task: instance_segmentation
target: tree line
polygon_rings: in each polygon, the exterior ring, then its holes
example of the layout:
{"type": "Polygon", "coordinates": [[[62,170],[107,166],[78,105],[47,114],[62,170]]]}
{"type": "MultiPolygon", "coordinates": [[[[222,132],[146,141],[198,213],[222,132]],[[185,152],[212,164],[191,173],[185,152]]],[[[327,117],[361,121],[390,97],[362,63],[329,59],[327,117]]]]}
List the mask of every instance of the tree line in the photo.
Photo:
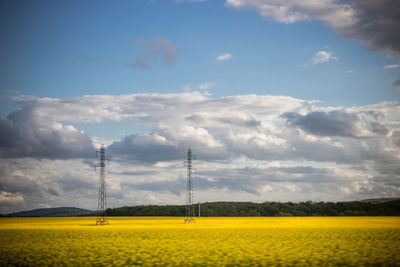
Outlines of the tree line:
{"type": "MultiPolygon", "coordinates": [[[[262,203],[242,202],[223,202],[203,203],[200,205],[201,217],[216,217],[223,216],[236,217],[259,216],[400,216],[400,199],[386,202],[366,202],[362,201],[344,202],[311,202],[311,201],[296,203],[288,202],[284,203],[278,202],[266,202],[262,203]]],[[[127,206],[116,208],[111,208],[107,209],[107,216],[185,216],[185,205],[147,205],[145,206],[127,206]]],[[[199,205],[195,204],[195,214],[198,215],[199,205]]]]}

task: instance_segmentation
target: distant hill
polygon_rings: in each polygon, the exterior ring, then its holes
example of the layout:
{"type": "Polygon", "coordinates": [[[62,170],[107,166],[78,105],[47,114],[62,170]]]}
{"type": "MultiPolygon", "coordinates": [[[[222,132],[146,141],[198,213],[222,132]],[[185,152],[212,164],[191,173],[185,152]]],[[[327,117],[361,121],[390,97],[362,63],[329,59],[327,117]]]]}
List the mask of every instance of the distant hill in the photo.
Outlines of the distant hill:
{"type": "Polygon", "coordinates": [[[9,214],[7,215],[14,217],[55,217],[76,216],[84,216],[93,215],[96,213],[95,212],[88,210],[79,208],[71,207],[58,207],[56,208],[44,208],[18,212],[9,214]]]}

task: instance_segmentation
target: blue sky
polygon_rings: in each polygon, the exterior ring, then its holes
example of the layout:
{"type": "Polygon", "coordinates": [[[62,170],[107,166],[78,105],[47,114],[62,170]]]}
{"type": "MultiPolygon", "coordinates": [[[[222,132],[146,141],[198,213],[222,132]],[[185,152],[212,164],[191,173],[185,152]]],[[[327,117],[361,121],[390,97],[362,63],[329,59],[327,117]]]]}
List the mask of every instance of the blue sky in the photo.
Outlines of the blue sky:
{"type": "Polygon", "coordinates": [[[82,181],[83,176],[95,184],[96,178],[89,170],[91,153],[101,143],[107,144],[116,162],[110,173],[116,177],[110,183],[110,205],[161,203],[181,203],[182,198],[175,191],[159,190],[160,183],[167,187],[176,187],[182,177],[180,158],[189,145],[198,150],[204,161],[202,167],[214,169],[199,174],[200,200],[249,200],[253,201],[278,200],[344,200],[373,197],[400,196],[400,184],[394,162],[400,158],[399,146],[400,43],[396,29],[400,27],[398,2],[390,0],[372,1],[286,1],[256,0],[176,1],[172,0],[104,1],[0,1],[0,30],[3,38],[0,44],[0,130],[3,136],[0,145],[2,172],[0,176],[0,203],[5,203],[2,212],[39,206],[78,205],[66,196],[72,192],[88,208],[93,208],[90,192],[92,184],[82,181]],[[280,176],[293,167],[302,169],[303,184],[280,176]],[[22,184],[33,182],[43,198],[32,197],[22,184]],[[39,158],[45,172],[58,178],[42,178],[35,164],[39,158]],[[72,187],[64,180],[67,176],[80,185],[80,189],[72,187]],[[229,173],[234,182],[224,187],[225,173],[229,173]],[[393,173],[381,174],[382,166],[389,166],[393,173]],[[17,176],[27,180],[17,184],[9,179],[17,176]],[[248,170],[249,181],[242,181],[242,170],[248,170]],[[317,172],[325,183],[313,183],[317,172]],[[148,173],[148,185],[142,173],[148,173]],[[350,166],[343,162],[344,158],[349,160],[350,166]],[[125,188],[135,188],[134,194],[125,188]],[[149,161],[153,156],[158,162],[149,161]],[[334,188],[327,193],[326,187],[334,188]]]}
{"type": "MultiPolygon", "coordinates": [[[[291,23],[280,23],[270,18],[259,16],[255,10],[236,11],[223,1],[185,2],[167,1],[121,1],[117,4],[112,4],[108,1],[3,1],[1,10],[3,41],[1,45],[2,60],[1,89],[15,91],[22,94],[44,97],[55,97],[70,98],[85,94],[125,94],[143,92],[181,92],[186,84],[194,86],[206,83],[216,83],[210,91],[215,97],[242,94],[260,94],[289,95],[295,97],[320,100],[327,105],[358,105],[398,99],[400,90],[392,85],[399,75],[399,69],[383,69],[384,65],[399,64],[398,58],[389,58],[383,53],[369,51],[359,42],[344,38],[327,25],[316,19],[291,23]],[[155,61],[148,70],[130,66],[143,48],[136,40],[140,38],[150,41],[156,36],[162,37],[182,49],[171,66],[155,61]],[[303,65],[318,51],[330,51],[338,60],[312,66],[303,65]],[[218,62],[214,59],[223,52],[233,55],[230,60],[218,62]]],[[[3,114],[12,111],[3,108],[3,114]]]]}

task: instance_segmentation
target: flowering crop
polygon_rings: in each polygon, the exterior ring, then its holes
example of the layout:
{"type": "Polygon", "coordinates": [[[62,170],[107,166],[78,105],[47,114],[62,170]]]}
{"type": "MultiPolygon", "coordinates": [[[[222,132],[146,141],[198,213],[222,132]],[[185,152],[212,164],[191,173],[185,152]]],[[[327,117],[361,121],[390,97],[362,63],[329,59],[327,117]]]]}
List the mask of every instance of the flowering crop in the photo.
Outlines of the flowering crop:
{"type": "Polygon", "coordinates": [[[400,218],[396,217],[292,217],[198,218],[195,224],[183,224],[183,218],[173,217],[110,217],[110,225],[102,226],[95,226],[95,218],[91,217],[82,218],[0,218],[0,266],[15,265],[71,265],[75,266],[100,265],[161,265],[186,266],[245,265],[249,266],[260,265],[313,265],[318,266],[343,265],[347,266],[380,265],[396,266],[400,264],[400,218]]]}

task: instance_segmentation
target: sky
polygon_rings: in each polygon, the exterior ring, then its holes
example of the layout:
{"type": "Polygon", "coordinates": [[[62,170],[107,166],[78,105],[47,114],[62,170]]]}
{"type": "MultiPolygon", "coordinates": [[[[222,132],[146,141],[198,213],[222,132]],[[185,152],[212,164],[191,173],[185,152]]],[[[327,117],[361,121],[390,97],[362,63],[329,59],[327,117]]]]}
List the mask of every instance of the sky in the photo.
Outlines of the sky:
{"type": "Polygon", "coordinates": [[[23,0],[2,0],[0,4],[0,158],[0,214],[37,208],[71,206],[95,210],[97,206],[98,174],[94,169],[97,149],[104,143],[110,160],[107,170],[107,207],[155,204],[185,204],[185,170],[183,164],[188,146],[196,153],[194,184],[194,202],[229,201],[343,201],[376,198],[400,197],[400,34],[400,2],[396,0],[323,0],[319,1],[269,0],[145,0],[130,1],[23,0]]]}

